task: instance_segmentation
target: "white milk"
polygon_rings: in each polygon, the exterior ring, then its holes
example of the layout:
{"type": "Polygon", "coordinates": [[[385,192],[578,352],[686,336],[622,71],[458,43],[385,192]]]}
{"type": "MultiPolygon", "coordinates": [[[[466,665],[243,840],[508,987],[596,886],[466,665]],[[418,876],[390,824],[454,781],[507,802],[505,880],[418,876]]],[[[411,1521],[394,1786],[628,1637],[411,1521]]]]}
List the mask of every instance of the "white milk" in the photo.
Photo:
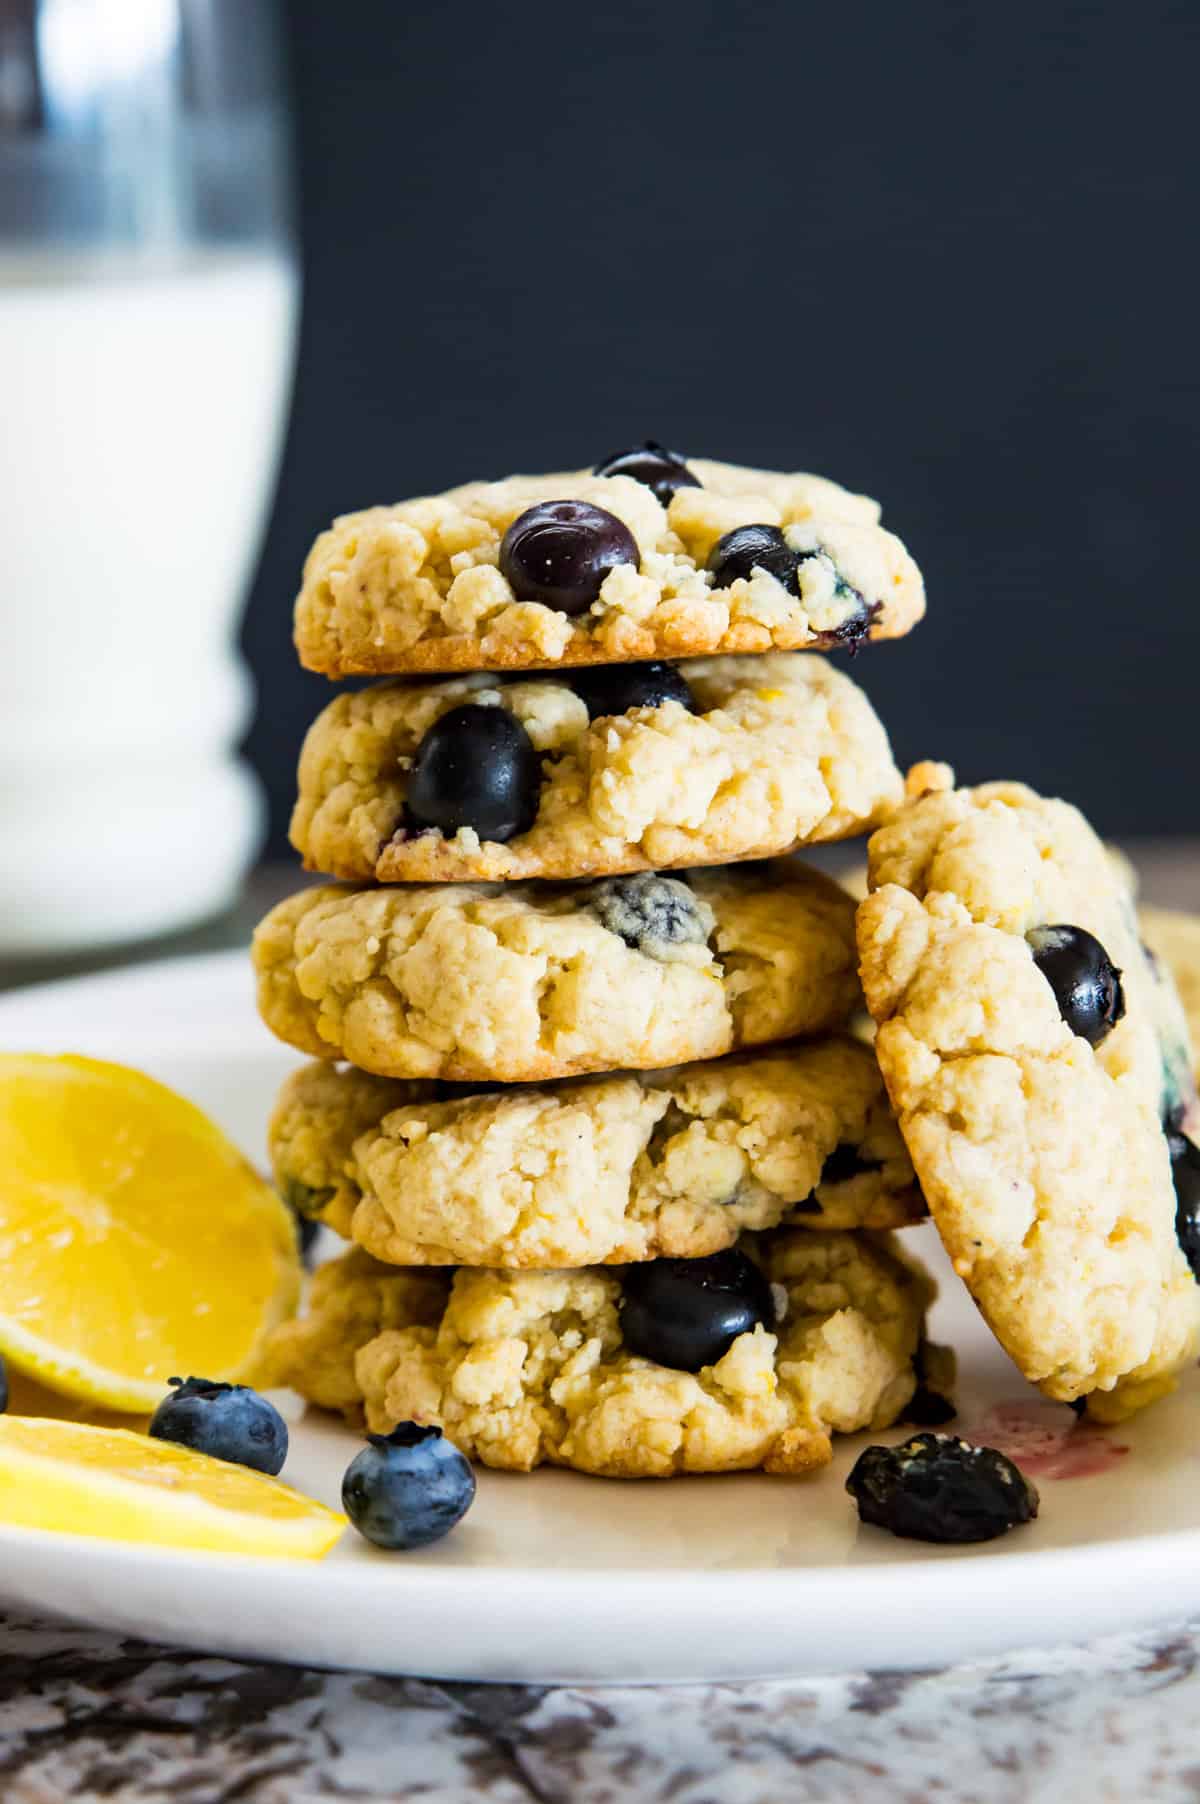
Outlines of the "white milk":
{"type": "Polygon", "coordinates": [[[247,719],[251,690],[233,650],[236,623],[273,484],[291,372],[296,296],[295,269],[282,257],[257,253],[198,256],[170,270],[136,274],[105,265],[0,264],[0,954],[45,951],[127,940],[200,918],[230,901],[259,840],[260,804],[255,783],[230,752],[247,719]]]}

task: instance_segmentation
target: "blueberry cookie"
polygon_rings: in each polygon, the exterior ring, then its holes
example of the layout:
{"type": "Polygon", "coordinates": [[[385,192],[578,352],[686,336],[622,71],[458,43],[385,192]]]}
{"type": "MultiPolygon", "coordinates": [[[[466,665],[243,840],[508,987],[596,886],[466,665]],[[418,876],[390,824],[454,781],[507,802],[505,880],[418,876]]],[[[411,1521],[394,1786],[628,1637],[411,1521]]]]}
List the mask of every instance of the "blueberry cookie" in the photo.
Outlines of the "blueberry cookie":
{"type": "Polygon", "coordinates": [[[655,1477],[762,1467],[771,1472],[798,1474],[829,1462],[832,1433],[885,1428],[900,1417],[912,1396],[931,1282],[883,1236],[784,1231],[699,1260],[661,1260],[628,1268],[535,1272],[459,1270],[454,1275],[427,1273],[412,1318],[405,1323],[413,1274],[371,1264],[359,1250],[318,1273],[308,1316],[277,1331],[267,1352],[262,1382],[290,1385],[310,1400],[345,1409],[349,1374],[371,1430],[383,1433],[402,1420],[436,1424],[463,1451],[486,1465],[526,1472],[544,1461],[613,1477],[655,1477]],[[436,1321],[429,1320],[429,1297],[439,1281],[446,1299],[436,1321]]]}
{"type": "Polygon", "coordinates": [[[871,893],[858,909],[858,936],[866,1001],[877,1024],[876,1052],[923,1191],[951,1258],[997,1336],[1025,1375],[1053,1399],[1089,1398],[1089,1412],[1113,1420],[1171,1388],[1174,1374],[1194,1355],[1200,1323],[1200,1291],[1177,1237],[1172,1153],[1194,1105],[1185,1032],[1171,986],[1142,950],[1128,886],[1078,810],[1008,782],[953,792],[926,766],[929,793],[915,796],[869,843],[871,893]]]}
{"type": "Polygon", "coordinates": [[[601,1070],[656,1068],[716,1056],[740,1046],[824,1031],[842,1024],[858,999],[852,901],[832,881],[791,859],[672,877],[642,873],[583,885],[435,886],[358,889],[327,886],[302,891],[276,907],[259,927],[253,945],[261,1018],[278,1037],[302,1051],[390,1077],[440,1077],[472,1083],[537,1081],[601,1070]]]}
{"type": "Polygon", "coordinates": [[[1139,910],[1139,925],[1142,938],[1149,950],[1169,971],[1178,991],[1187,1021],[1193,1052],[1200,1052],[1200,916],[1144,904],[1139,910]]]}
{"type": "Polygon", "coordinates": [[[664,481],[626,458],[608,459],[594,471],[471,483],[447,493],[345,515],[319,536],[307,559],[295,613],[295,641],[303,664],[328,676],[538,668],[700,655],[835,647],[904,634],[922,617],[925,605],[921,575],[901,541],[880,526],[878,505],[817,476],[766,472],[664,454],[675,472],[664,481]]]}
{"type": "Polygon", "coordinates": [[[849,1039],[831,1038],[654,1073],[595,1077],[552,1086],[449,1095],[444,1084],[384,1080],[319,1062],[300,1068],[284,1084],[272,1118],[268,1141],[279,1190],[303,1214],[315,1216],[386,1263],[546,1268],[706,1255],[731,1245],[742,1231],[793,1222],[813,1229],[890,1228],[921,1218],[922,1207],[909,1160],[870,1050],[849,1039]]]}
{"type": "Polygon", "coordinates": [[[862,691],[826,660],[778,655],[608,667],[564,677],[498,682],[480,674],[429,686],[398,681],[338,697],[311,727],[303,749],[291,836],[307,867],[350,881],[444,881],[581,877],[757,858],[866,831],[901,797],[902,785],[882,726],[862,691]]]}

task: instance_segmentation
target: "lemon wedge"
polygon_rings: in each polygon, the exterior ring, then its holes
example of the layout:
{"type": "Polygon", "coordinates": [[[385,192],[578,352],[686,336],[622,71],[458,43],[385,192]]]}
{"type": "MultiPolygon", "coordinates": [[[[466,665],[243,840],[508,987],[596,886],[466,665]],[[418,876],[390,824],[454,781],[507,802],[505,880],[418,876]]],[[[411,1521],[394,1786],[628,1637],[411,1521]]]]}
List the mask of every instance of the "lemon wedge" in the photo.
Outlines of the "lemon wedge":
{"type": "Polygon", "coordinates": [[[0,1418],[0,1523],[152,1545],[303,1559],[319,1559],[335,1544],[346,1526],[346,1518],[265,1475],[173,1444],[150,1439],[130,1431],[48,1419],[5,1417],[0,1418]]]}
{"type": "Polygon", "coordinates": [[[295,1230],[289,1211],[216,1126],[197,1107],[142,1073],[120,1066],[72,1056],[0,1055],[0,1349],[17,1367],[57,1393],[132,1414],[154,1409],[172,1375],[234,1380],[251,1371],[269,1331],[294,1310],[301,1278],[295,1230]]]}

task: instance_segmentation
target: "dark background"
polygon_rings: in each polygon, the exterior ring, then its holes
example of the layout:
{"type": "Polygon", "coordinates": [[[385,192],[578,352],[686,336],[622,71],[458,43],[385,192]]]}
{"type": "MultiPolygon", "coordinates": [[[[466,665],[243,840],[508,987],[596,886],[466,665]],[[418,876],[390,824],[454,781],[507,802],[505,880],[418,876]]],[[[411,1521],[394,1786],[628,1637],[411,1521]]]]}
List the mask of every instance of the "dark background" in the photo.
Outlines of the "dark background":
{"type": "Polygon", "coordinates": [[[965,780],[1016,776],[1079,801],[1109,833],[1200,832],[1194,739],[1198,614],[1196,118],[1200,10],[1191,4],[1008,5],[690,1],[605,10],[534,0],[519,7],[389,0],[293,0],[287,9],[296,106],[306,290],[294,417],[244,639],[261,688],[250,749],[271,790],[274,850],[282,851],[299,738],[331,690],[298,670],[289,648],[290,606],[307,544],[335,513],[491,474],[579,466],[649,434],[695,454],[822,472],[876,496],[926,572],[930,614],[910,640],[866,649],[854,669],[888,723],[899,758],[947,757],[965,780]]]}

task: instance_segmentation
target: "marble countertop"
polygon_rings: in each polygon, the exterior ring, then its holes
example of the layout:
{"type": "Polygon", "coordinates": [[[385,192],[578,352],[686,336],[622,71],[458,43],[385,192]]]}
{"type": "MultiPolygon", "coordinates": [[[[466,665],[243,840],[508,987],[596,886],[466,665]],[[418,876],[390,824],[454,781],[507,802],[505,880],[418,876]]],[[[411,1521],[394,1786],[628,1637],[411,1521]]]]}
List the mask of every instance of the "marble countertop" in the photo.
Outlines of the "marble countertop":
{"type": "Polygon", "coordinates": [[[840,1804],[925,1804],[1193,1803],[1200,1795],[1200,1624],[962,1667],[949,1672],[862,1673],[812,1680],[695,1687],[528,1688],[440,1683],[252,1665],[176,1652],[87,1631],[12,1620],[0,1626],[0,1796],[9,1804],[54,1804],[91,1799],[144,1804],[305,1804],[309,1800],[487,1800],[491,1804],[840,1804]]]}
{"type": "MultiPolygon", "coordinates": [[[[1200,1785],[1200,1622],[1074,1648],[1042,1650],[943,1671],[875,1672],[742,1685],[616,1688],[482,1686],[250,1665],[137,1643],[85,1629],[8,1619],[0,1622],[0,1798],[7,1804],[57,1804],[94,1799],[126,1804],[306,1804],[307,1800],[540,1801],[544,1804],[841,1804],[862,1798],[874,1804],[1075,1804],[1197,1804],[1200,1785]]],[[[1200,848],[1193,844],[1131,846],[1148,898],[1170,906],[1200,908],[1200,848]]],[[[242,911],[169,947],[187,951],[238,942],[252,919],[296,877],[271,868],[260,874],[242,911]]],[[[0,986],[53,973],[27,966],[0,973],[0,986]]]]}

